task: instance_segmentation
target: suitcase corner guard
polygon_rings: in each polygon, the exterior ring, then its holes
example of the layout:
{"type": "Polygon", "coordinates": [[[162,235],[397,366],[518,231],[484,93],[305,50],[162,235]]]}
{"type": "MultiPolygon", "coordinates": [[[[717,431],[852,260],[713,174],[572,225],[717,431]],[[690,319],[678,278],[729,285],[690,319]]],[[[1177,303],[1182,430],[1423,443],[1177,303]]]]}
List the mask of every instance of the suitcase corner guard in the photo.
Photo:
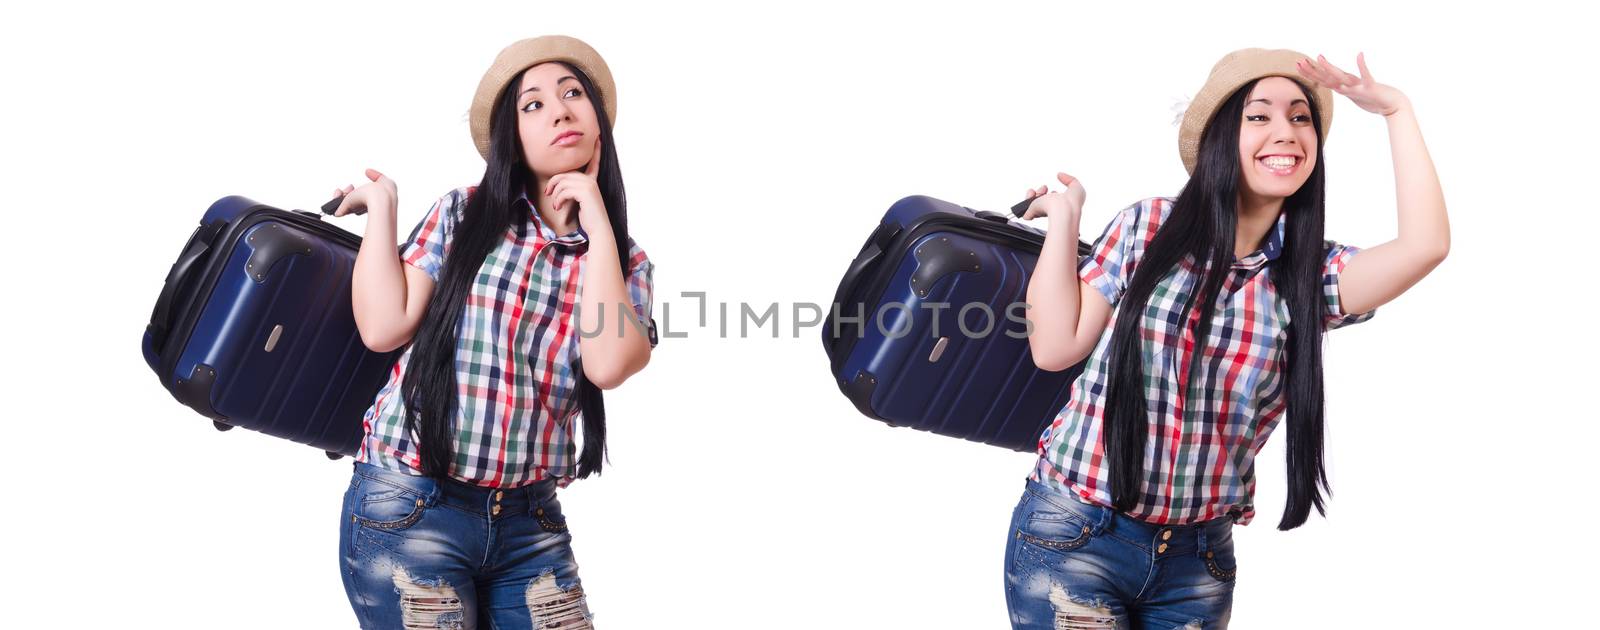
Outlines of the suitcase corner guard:
{"type": "Polygon", "coordinates": [[[180,402],[201,414],[216,421],[225,421],[229,419],[216,411],[211,402],[211,393],[216,377],[215,370],[210,366],[203,364],[196,364],[189,379],[178,379],[173,391],[174,395],[180,402]]]}
{"type": "Polygon", "coordinates": [[[978,273],[982,270],[976,252],[952,245],[948,237],[940,237],[931,240],[918,247],[914,252],[918,265],[915,272],[912,276],[910,282],[918,297],[927,297],[932,286],[945,276],[958,272],[978,273]]]}
{"type": "Polygon", "coordinates": [[[247,272],[258,283],[264,282],[267,274],[278,261],[290,255],[312,256],[311,239],[304,234],[290,231],[275,223],[266,225],[250,236],[249,241],[253,251],[246,265],[247,272]]]}
{"type": "Polygon", "coordinates": [[[844,392],[860,412],[869,417],[880,420],[885,420],[871,408],[871,398],[877,383],[876,377],[865,370],[858,370],[854,378],[843,387],[844,392]]]}

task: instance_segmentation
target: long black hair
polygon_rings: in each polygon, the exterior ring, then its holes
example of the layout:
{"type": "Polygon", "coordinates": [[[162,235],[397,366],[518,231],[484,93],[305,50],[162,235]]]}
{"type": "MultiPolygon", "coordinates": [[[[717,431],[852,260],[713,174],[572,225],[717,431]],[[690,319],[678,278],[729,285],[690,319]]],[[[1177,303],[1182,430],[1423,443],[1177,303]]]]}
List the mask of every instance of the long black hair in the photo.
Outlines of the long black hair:
{"type": "MultiPolygon", "coordinates": [[[[460,324],[469,292],[488,254],[504,239],[507,229],[515,229],[518,236],[525,236],[530,217],[526,208],[514,202],[522,191],[537,204],[537,191],[518,133],[516,95],[523,75],[519,72],[498,95],[491,114],[489,151],[484,176],[468,201],[460,224],[453,230],[450,252],[444,263],[440,283],[430,299],[427,314],[415,336],[411,359],[402,386],[407,432],[418,437],[423,474],[440,478],[449,472],[452,460],[464,463],[454,451],[453,420],[458,407],[455,361],[460,324]]],[[[586,74],[569,64],[561,63],[571,71],[592,103],[599,127],[602,153],[597,181],[615,239],[624,277],[629,274],[630,250],[624,185],[604,101],[586,74]]],[[[578,458],[576,475],[579,479],[602,471],[605,445],[605,413],[602,392],[583,374],[581,362],[572,366],[577,381],[575,393],[583,420],[582,450],[578,458]]]]}
{"type": "MultiPolygon", "coordinates": [[[[1136,268],[1118,308],[1117,320],[1108,349],[1110,377],[1104,437],[1114,507],[1123,511],[1158,500],[1144,491],[1156,481],[1143,478],[1146,440],[1149,427],[1139,329],[1156,284],[1184,260],[1199,267],[1199,287],[1178,310],[1184,327],[1196,308],[1201,312],[1194,337],[1196,346],[1187,366],[1190,386],[1197,380],[1195,368],[1204,354],[1217,297],[1233,263],[1241,176],[1239,137],[1244,101],[1258,80],[1247,83],[1229,96],[1203,131],[1195,168],[1136,268]]],[[[1321,343],[1325,328],[1321,275],[1323,259],[1325,159],[1318,141],[1314,168],[1306,182],[1284,201],[1281,211],[1287,213],[1284,247],[1267,268],[1274,287],[1290,311],[1281,392],[1287,399],[1287,457],[1288,499],[1279,529],[1290,530],[1306,522],[1311,506],[1324,513],[1323,492],[1329,490],[1323,462],[1324,402],[1321,343]]],[[[1309,104],[1314,128],[1320,139],[1322,124],[1314,95],[1297,81],[1309,104]]],[[[1202,396],[1184,396],[1187,401],[1205,400],[1202,396]]]]}

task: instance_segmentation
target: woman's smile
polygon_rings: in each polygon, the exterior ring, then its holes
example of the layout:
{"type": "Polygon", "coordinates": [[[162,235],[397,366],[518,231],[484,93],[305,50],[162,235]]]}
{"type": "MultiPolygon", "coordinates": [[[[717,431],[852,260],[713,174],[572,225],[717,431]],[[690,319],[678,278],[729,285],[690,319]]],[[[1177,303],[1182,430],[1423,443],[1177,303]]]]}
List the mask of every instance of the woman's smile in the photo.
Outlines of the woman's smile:
{"type": "Polygon", "coordinates": [[[1272,154],[1258,157],[1256,162],[1264,171],[1276,176],[1288,176],[1293,174],[1303,161],[1302,156],[1285,154],[1272,154]]]}

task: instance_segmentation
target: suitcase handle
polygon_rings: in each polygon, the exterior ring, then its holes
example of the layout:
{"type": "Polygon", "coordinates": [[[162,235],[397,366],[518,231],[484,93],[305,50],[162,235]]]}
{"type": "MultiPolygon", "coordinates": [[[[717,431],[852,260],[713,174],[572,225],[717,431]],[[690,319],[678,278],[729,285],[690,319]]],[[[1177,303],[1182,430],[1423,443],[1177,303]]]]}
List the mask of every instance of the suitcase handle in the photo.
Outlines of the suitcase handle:
{"type": "Polygon", "coordinates": [[[883,251],[879,244],[874,242],[853,261],[847,271],[834,298],[834,304],[842,306],[842,301],[847,298],[847,287],[854,286],[857,280],[866,270],[874,265],[882,256],[883,251]]]}
{"type": "Polygon", "coordinates": [[[329,215],[333,215],[337,210],[343,199],[342,195],[327,202],[320,207],[322,213],[329,215]]]}
{"type": "MultiPolygon", "coordinates": [[[[989,211],[978,211],[974,214],[978,217],[1000,223],[1009,223],[1009,218],[1002,213],[989,211]]],[[[1036,197],[1024,200],[1010,207],[1010,211],[1013,216],[1021,219],[1036,197]]]]}
{"type": "MultiPolygon", "coordinates": [[[[833,302],[831,307],[843,310],[848,287],[855,286],[859,277],[878,262],[884,252],[877,242],[872,242],[852,263],[836,291],[833,302]]],[[[835,351],[834,344],[825,344],[825,349],[831,362],[835,351]]],[[[847,326],[852,327],[856,324],[852,323],[847,326]]],[[[841,333],[846,327],[840,327],[841,333]]]]}
{"type": "Polygon", "coordinates": [[[172,304],[176,297],[177,291],[188,282],[198,262],[207,256],[211,248],[212,242],[227,223],[219,219],[210,224],[198,226],[189,239],[181,256],[170,269],[155,307],[147,330],[152,333],[152,339],[156,348],[162,347],[172,318],[172,304]]]}
{"type": "MultiPolygon", "coordinates": [[[[880,261],[883,255],[884,248],[902,229],[898,224],[883,223],[879,225],[868,239],[868,243],[853,261],[839,284],[832,302],[832,307],[843,309],[849,288],[856,286],[860,277],[880,261]]],[[[825,348],[831,360],[834,352],[833,344],[826,344],[825,348]]]]}

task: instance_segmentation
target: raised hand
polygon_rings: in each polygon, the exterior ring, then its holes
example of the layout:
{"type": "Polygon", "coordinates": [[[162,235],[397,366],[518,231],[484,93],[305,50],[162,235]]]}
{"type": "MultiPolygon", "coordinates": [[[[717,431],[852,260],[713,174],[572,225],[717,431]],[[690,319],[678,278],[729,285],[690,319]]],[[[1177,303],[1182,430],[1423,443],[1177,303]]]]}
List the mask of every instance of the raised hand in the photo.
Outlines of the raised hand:
{"type": "Polygon", "coordinates": [[[1396,88],[1377,82],[1372,76],[1365,63],[1363,54],[1358,54],[1357,63],[1360,76],[1352,75],[1338,68],[1319,55],[1316,61],[1305,59],[1297,62],[1297,68],[1301,76],[1319,86],[1324,87],[1345,96],[1363,110],[1388,116],[1408,105],[1408,98],[1396,88]]]}
{"type": "Polygon", "coordinates": [[[551,207],[561,212],[576,212],[579,225],[587,232],[609,228],[609,220],[597,180],[601,156],[601,144],[597,138],[593,157],[582,171],[571,171],[553,176],[549,179],[543,193],[551,201],[551,207]]]}
{"type": "Polygon", "coordinates": [[[343,216],[347,214],[363,214],[373,208],[387,212],[392,216],[396,213],[397,201],[397,188],[395,182],[374,169],[369,168],[364,172],[371,182],[358,187],[348,186],[334,190],[335,197],[342,197],[341,203],[332,216],[343,216]]]}
{"type": "Polygon", "coordinates": [[[1066,188],[1061,192],[1050,192],[1045,185],[1027,191],[1027,198],[1034,200],[1021,218],[1027,220],[1043,216],[1048,217],[1052,222],[1065,221],[1076,225],[1081,215],[1081,209],[1087,194],[1081,183],[1074,177],[1063,172],[1058,172],[1057,178],[1066,188]]]}

